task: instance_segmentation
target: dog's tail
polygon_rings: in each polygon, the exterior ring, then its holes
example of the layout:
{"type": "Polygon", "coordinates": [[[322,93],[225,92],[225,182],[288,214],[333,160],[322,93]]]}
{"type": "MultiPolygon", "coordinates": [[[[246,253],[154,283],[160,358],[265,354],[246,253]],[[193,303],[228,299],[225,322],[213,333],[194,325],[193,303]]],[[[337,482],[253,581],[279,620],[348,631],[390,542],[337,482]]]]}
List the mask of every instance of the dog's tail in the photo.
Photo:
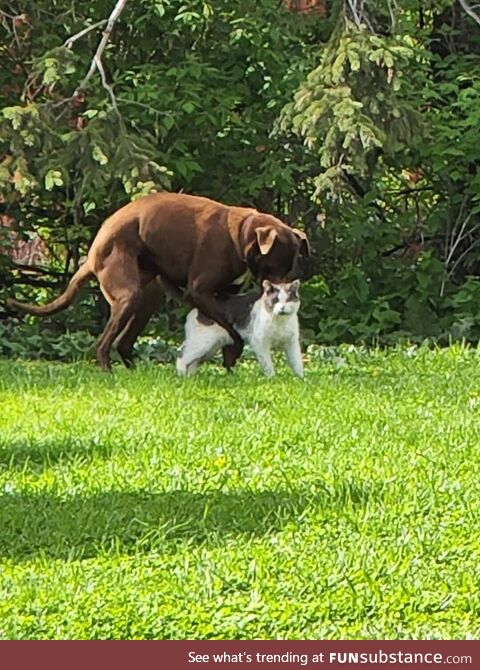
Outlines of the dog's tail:
{"type": "Polygon", "coordinates": [[[83,285],[93,277],[93,273],[87,260],[72,277],[65,291],[61,295],[45,306],[38,306],[33,304],[20,302],[13,299],[7,299],[8,306],[30,314],[41,316],[47,315],[51,315],[63,310],[71,304],[82,285],[83,285]]]}

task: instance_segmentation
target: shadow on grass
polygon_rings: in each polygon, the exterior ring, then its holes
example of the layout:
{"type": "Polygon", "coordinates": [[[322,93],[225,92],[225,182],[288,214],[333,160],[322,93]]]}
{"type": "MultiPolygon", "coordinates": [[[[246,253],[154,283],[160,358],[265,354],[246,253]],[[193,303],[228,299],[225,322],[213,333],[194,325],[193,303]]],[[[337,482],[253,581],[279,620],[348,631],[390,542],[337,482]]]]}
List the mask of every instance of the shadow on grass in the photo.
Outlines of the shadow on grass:
{"type": "Polygon", "coordinates": [[[51,467],[58,463],[70,463],[74,461],[90,461],[94,458],[109,458],[115,449],[111,446],[91,441],[77,440],[69,440],[64,438],[55,442],[50,440],[30,442],[26,440],[20,440],[14,443],[2,444],[0,439],[0,471],[2,467],[7,469],[40,471],[51,467]]]}
{"type": "Polygon", "coordinates": [[[370,497],[379,497],[364,487],[343,484],[332,499],[331,491],[320,486],[316,492],[295,490],[256,491],[240,490],[229,492],[214,491],[201,493],[182,490],[158,493],[145,491],[129,492],[107,492],[88,497],[70,496],[63,499],[48,495],[5,494],[0,497],[0,556],[17,560],[25,560],[40,554],[59,559],[76,559],[92,557],[102,553],[126,554],[173,550],[177,542],[216,544],[222,543],[226,536],[239,535],[262,536],[279,530],[289,523],[297,523],[303,513],[314,507],[333,507],[337,510],[347,504],[364,505],[370,497]]]}

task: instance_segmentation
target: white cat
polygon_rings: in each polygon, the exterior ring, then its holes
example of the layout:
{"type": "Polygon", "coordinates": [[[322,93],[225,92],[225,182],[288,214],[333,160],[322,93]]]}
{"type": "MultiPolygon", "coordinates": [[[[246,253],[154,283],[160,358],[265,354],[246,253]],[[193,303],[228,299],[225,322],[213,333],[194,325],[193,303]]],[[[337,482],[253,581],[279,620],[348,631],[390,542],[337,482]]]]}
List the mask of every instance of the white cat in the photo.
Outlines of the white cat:
{"type": "MultiPolygon", "coordinates": [[[[289,365],[297,376],[303,377],[303,365],[300,346],[299,333],[298,312],[300,304],[299,290],[299,281],[275,284],[265,279],[262,285],[262,293],[255,292],[242,295],[232,295],[225,299],[224,306],[225,312],[243,339],[250,344],[265,375],[272,377],[275,373],[271,353],[272,349],[284,350],[289,365]]],[[[185,339],[176,363],[177,372],[181,375],[193,375],[201,362],[210,358],[224,346],[232,343],[232,339],[226,330],[194,308],[188,313],[185,325],[185,339]]]]}

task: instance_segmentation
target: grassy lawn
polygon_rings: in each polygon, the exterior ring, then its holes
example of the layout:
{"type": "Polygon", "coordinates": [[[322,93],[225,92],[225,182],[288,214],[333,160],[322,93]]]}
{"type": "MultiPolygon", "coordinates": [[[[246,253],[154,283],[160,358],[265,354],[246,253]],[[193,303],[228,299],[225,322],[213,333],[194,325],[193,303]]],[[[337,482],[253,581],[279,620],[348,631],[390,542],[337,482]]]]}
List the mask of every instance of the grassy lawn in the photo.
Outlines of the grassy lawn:
{"type": "Polygon", "coordinates": [[[244,363],[230,376],[211,365],[189,380],[177,380],[172,366],[141,365],[134,373],[117,368],[112,376],[102,374],[88,363],[73,365],[0,361],[0,638],[369,638],[478,638],[480,634],[480,486],[480,351],[455,347],[439,351],[349,352],[309,362],[303,383],[281,367],[275,380],[264,380],[253,364],[244,363]]]}

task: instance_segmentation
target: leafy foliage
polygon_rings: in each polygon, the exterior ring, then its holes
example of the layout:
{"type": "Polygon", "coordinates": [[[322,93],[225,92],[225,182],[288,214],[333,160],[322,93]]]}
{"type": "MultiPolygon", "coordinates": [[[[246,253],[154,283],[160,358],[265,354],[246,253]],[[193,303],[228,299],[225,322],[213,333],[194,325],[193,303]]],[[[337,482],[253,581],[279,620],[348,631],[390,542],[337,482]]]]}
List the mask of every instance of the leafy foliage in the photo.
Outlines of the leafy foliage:
{"type": "Polygon", "coordinates": [[[478,126],[478,82],[475,76],[480,54],[468,35],[479,29],[467,17],[457,14],[448,2],[433,3],[430,13],[407,1],[395,5],[380,3],[365,14],[352,16],[348,7],[364,7],[364,3],[347,3],[338,11],[336,28],[321,54],[319,65],[310,73],[282,113],[282,128],[292,128],[318,156],[315,198],[323,208],[322,231],[316,234],[323,264],[319,264],[322,291],[316,301],[311,288],[307,292],[309,304],[304,312],[310,335],[321,341],[374,341],[389,342],[405,338],[432,338],[445,342],[462,336],[475,340],[480,336],[479,314],[476,305],[478,290],[479,197],[478,168],[480,153],[472,134],[478,126]]]}
{"type": "Polygon", "coordinates": [[[317,188],[319,192],[330,186],[334,188],[334,181],[344,174],[365,177],[373,170],[379,151],[389,155],[401,150],[411,142],[417,115],[411,98],[412,86],[406,94],[409,85],[404,81],[403,70],[415,65],[415,49],[412,37],[384,37],[371,33],[363,24],[357,27],[346,19],[343,29],[339,27],[322,53],[320,65],[312,71],[295,95],[295,101],[284,108],[284,128],[292,116],[292,128],[303,137],[310,148],[318,147],[320,152],[320,166],[325,169],[317,179],[317,188]]]}
{"type": "MultiPolygon", "coordinates": [[[[478,296],[480,209],[480,146],[476,139],[479,117],[480,28],[454,1],[432,0],[427,7],[415,0],[327,3],[327,14],[303,15],[286,9],[273,0],[259,2],[152,0],[126,4],[103,54],[106,82],[111,85],[118,113],[97,71],[84,90],[78,88],[90,66],[102,26],[112,7],[107,0],[77,5],[58,0],[54,12],[44,4],[23,0],[20,13],[1,14],[4,66],[0,72],[0,213],[8,213],[19,239],[40,235],[51,253],[36,274],[13,261],[11,230],[0,228],[0,299],[12,292],[41,301],[67,281],[105,217],[128,200],[164,188],[202,194],[231,203],[257,206],[307,230],[315,252],[310,281],[304,288],[303,317],[306,342],[392,342],[399,340],[479,338],[478,296]]],[[[102,324],[101,301],[90,298],[73,314],[95,335],[102,324]]],[[[177,321],[161,317],[155,335],[168,340],[178,329],[177,321]]],[[[55,327],[64,332],[75,330],[75,316],[55,318],[55,327]]]]}

